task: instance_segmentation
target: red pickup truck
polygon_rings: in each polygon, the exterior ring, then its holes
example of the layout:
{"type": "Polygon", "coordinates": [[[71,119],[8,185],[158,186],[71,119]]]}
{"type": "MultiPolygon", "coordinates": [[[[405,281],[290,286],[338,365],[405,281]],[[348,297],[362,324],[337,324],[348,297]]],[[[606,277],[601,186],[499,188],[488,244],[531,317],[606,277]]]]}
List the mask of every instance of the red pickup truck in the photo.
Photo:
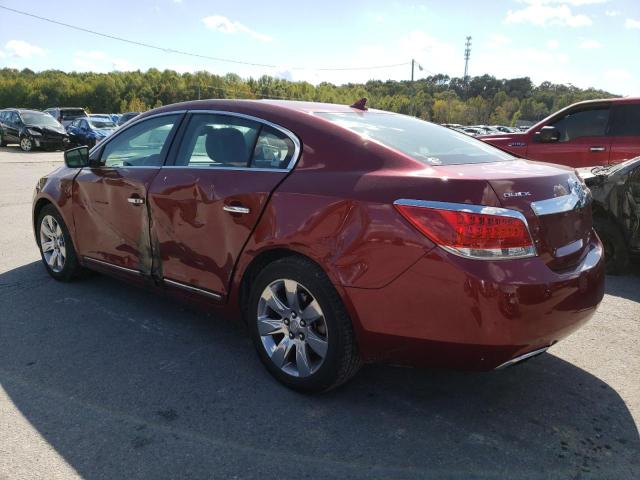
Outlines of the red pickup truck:
{"type": "Polygon", "coordinates": [[[640,97],[585,101],[574,104],[555,113],[536,124],[527,131],[520,133],[481,136],[475,137],[522,158],[567,165],[575,168],[619,163],[625,160],[640,156],[640,97]]]}

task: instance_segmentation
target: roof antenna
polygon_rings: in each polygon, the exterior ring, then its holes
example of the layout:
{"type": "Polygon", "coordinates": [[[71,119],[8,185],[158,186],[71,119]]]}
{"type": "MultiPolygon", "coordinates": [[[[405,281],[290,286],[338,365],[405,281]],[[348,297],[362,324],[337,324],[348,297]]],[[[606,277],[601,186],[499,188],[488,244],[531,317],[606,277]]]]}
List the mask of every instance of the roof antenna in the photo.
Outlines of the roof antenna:
{"type": "Polygon", "coordinates": [[[352,108],[364,111],[368,110],[369,109],[365,106],[368,100],[365,96],[350,106],[350,108],[352,108]]]}

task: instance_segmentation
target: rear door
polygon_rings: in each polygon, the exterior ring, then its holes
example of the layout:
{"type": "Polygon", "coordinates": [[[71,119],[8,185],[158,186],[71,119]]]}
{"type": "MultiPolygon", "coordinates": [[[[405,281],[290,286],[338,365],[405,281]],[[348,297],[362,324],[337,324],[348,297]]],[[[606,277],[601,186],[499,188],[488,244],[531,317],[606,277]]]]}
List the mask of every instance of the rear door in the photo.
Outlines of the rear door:
{"type": "Polygon", "coordinates": [[[527,158],[542,161],[566,165],[576,168],[600,165],[607,165],[609,161],[611,138],[608,133],[610,110],[610,104],[596,104],[598,105],[581,106],[571,110],[561,117],[548,124],[557,128],[560,133],[559,141],[549,143],[531,142],[528,147],[527,158]]]}
{"type": "Polygon", "coordinates": [[[217,113],[192,113],[180,141],[174,149],[173,165],[164,167],[151,185],[149,196],[153,229],[152,236],[161,256],[163,278],[178,287],[203,290],[217,298],[226,295],[232,271],[239,255],[255,226],[272,192],[286,176],[296,159],[299,151],[299,142],[292,133],[263,121],[240,115],[217,113]]]}
{"type": "Polygon", "coordinates": [[[19,142],[19,133],[21,121],[17,113],[15,112],[8,112],[7,119],[5,123],[6,128],[5,132],[6,140],[13,142],[19,142]]]}
{"type": "Polygon", "coordinates": [[[75,180],[73,195],[73,212],[79,253],[85,260],[135,272],[150,274],[152,269],[152,259],[149,232],[149,220],[147,200],[148,188],[163,164],[178,125],[184,114],[175,113],[152,117],[130,126],[112,137],[98,152],[92,151],[92,157],[96,156],[96,165],[82,169],[75,180]]]}
{"type": "Polygon", "coordinates": [[[611,129],[612,138],[610,159],[610,163],[618,163],[622,161],[640,156],[640,104],[627,104],[617,106],[613,108],[613,119],[611,129]]]}

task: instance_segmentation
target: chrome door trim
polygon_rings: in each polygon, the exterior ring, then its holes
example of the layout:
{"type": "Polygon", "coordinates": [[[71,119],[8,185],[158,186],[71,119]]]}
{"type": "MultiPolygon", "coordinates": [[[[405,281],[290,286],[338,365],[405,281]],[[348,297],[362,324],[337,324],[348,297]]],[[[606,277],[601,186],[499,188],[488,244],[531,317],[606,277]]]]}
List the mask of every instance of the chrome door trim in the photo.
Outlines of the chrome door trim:
{"type": "Polygon", "coordinates": [[[87,256],[83,256],[84,260],[108,267],[128,273],[139,275],[143,275],[141,271],[120,266],[104,261],[93,258],[87,256]]]}
{"type": "Polygon", "coordinates": [[[221,294],[203,289],[179,282],[167,278],[163,278],[163,282],[171,286],[172,286],[204,295],[214,299],[218,301],[222,300],[223,296],[221,294]]]}
{"type": "Polygon", "coordinates": [[[232,213],[249,214],[251,210],[247,207],[240,206],[234,205],[224,205],[223,208],[224,211],[232,213]]]}

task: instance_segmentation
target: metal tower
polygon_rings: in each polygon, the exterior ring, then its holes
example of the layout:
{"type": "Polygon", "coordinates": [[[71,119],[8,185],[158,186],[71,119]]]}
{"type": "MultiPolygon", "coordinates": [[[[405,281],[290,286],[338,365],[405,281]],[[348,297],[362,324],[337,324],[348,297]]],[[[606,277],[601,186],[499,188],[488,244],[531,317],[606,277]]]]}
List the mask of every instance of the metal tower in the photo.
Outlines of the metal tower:
{"type": "Polygon", "coordinates": [[[465,83],[468,82],[468,66],[471,50],[471,41],[472,37],[467,35],[465,45],[464,60],[465,58],[464,76],[463,78],[465,83]]]}

